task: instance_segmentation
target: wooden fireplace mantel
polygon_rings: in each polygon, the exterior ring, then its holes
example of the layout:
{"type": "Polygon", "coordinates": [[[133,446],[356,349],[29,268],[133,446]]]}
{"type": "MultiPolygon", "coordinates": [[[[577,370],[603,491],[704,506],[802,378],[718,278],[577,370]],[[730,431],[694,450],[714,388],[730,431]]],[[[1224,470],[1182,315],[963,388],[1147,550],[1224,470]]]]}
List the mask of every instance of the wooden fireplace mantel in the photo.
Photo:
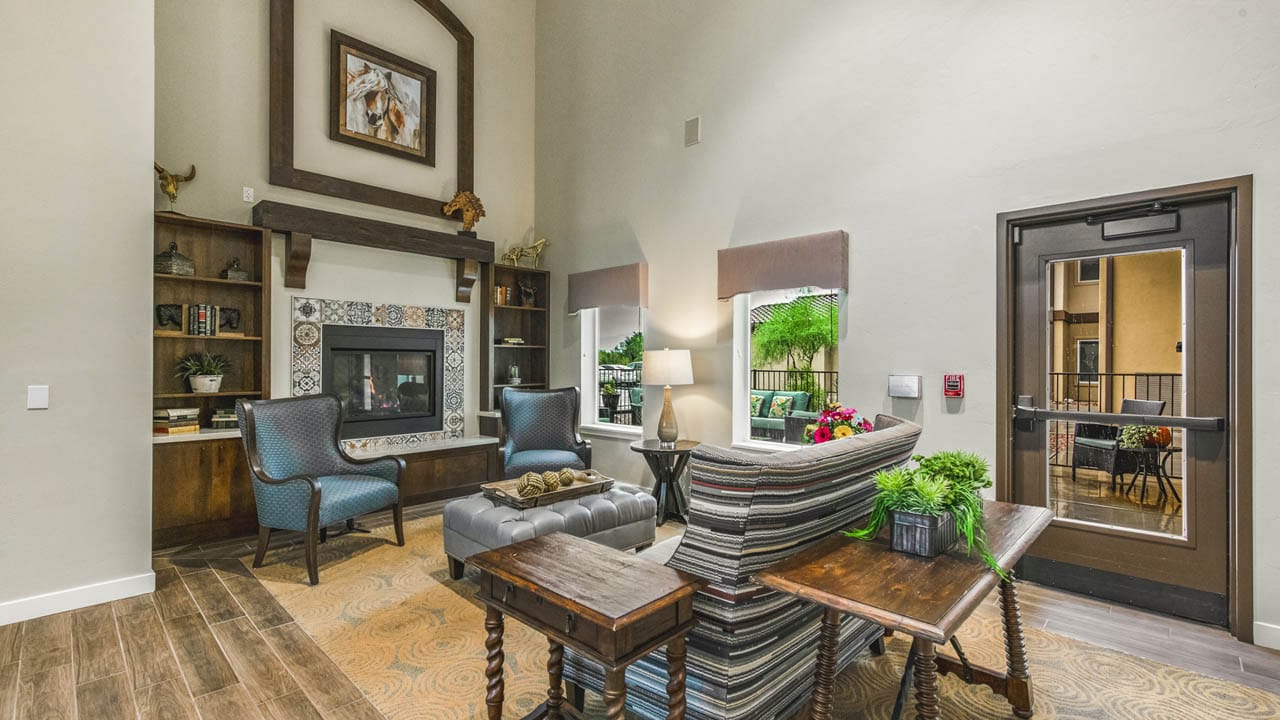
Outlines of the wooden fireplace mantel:
{"type": "Polygon", "coordinates": [[[305,290],[313,237],[336,242],[456,260],[456,299],[460,302],[470,302],[472,288],[480,275],[480,263],[493,263],[496,249],[493,242],[472,237],[270,201],[261,201],[253,208],[253,224],[286,235],[284,286],[305,290]]]}

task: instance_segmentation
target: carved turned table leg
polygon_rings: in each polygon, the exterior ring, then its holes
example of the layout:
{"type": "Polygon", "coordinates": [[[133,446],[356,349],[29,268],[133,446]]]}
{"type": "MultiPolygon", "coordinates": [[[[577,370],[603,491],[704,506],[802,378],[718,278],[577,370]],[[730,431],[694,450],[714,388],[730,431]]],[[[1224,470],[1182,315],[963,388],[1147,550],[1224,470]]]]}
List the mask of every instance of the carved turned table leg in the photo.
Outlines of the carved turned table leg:
{"type": "Polygon", "coordinates": [[[607,671],[604,687],[603,698],[608,720],[624,720],[624,712],[626,695],[625,676],[625,668],[618,668],[607,671]]]}
{"type": "Polygon", "coordinates": [[[1014,714],[1021,718],[1030,718],[1033,713],[1032,683],[1029,674],[1016,588],[1012,581],[1002,580],[1000,584],[1000,595],[1006,644],[1007,670],[1007,697],[1014,710],[1014,714]]]}
{"type": "Polygon", "coordinates": [[[685,661],[686,657],[686,642],[683,635],[672,639],[668,644],[667,651],[669,681],[667,685],[668,703],[668,720],[684,720],[686,715],[686,699],[685,695],[686,675],[685,661]]]}
{"type": "Polygon", "coordinates": [[[917,718],[934,720],[940,717],[938,676],[934,644],[929,640],[917,638],[913,641],[916,654],[914,677],[915,681],[917,718]]]}
{"type": "Polygon", "coordinates": [[[832,701],[840,628],[841,612],[826,607],[822,621],[816,665],[815,684],[812,697],[811,716],[814,720],[830,720],[832,711],[832,701]]]}
{"type": "Polygon", "coordinates": [[[486,703],[489,720],[501,720],[504,700],[504,682],[503,673],[504,653],[502,649],[504,629],[504,617],[502,612],[489,606],[486,611],[485,627],[487,632],[485,643],[487,664],[485,672],[487,683],[486,703]]]}
{"type": "Polygon", "coordinates": [[[554,640],[549,640],[549,655],[547,666],[549,680],[548,699],[546,706],[547,710],[546,717],[552,720],[559,720],[562,716],[562,710],[564,695],[562,684],[563,662],[564,649],[562,645],[554,640]]]}

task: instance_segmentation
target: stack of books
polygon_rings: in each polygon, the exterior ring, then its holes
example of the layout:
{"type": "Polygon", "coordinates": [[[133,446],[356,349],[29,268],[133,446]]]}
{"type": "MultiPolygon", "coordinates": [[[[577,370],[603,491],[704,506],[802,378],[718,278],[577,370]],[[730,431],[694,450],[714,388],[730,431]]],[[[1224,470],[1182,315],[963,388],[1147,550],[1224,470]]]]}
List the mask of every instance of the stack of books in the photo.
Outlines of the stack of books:
{"type": "Polygon", "coordinates": [[[218,307],[210,304],[192,304],[187,306],[188,318],[187,334],[199,336],[216,336],[218,328],[218,307]]]}
{"type": "Polygon", "coordinates": [[[238,429],[238,421],[233,409],[227,408],[223,408],[215,410],[211,420],[210,427],[214,429],[238,429]]]}
{"type": "Polygon", "coordinates": [[[199,433],[199,408],[171,408],[169,409],[156,409],[153,414],[153,433],[170,435],[177,434],[199,433]]]}

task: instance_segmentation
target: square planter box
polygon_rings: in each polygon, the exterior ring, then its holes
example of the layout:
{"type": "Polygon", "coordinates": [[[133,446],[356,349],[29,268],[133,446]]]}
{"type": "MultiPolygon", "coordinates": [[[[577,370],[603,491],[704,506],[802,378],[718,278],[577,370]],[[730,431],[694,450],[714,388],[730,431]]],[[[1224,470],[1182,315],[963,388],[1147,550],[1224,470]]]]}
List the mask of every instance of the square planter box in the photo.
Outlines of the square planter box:
{"type": "Polygon", "coordinates": [[[898,551],[925,557],[934,557],[945,552],[957,543],[958,537],[954,516],[949,512],[939,516],[924,515],[905,511],[891,511],[891,549],[898,551]]]}

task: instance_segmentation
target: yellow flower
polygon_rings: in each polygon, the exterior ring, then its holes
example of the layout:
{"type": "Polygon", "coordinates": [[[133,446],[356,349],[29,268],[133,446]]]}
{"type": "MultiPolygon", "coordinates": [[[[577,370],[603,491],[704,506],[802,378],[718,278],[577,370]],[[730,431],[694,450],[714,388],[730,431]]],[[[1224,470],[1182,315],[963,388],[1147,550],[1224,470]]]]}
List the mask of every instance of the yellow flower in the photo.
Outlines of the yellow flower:
{"type": "Polygon", "coordinates": [[[852,436],[854,434],[851,427],[845,425],[841,425],[834,428],[834,436],[837,438],[843,438],[852,436]]]}

